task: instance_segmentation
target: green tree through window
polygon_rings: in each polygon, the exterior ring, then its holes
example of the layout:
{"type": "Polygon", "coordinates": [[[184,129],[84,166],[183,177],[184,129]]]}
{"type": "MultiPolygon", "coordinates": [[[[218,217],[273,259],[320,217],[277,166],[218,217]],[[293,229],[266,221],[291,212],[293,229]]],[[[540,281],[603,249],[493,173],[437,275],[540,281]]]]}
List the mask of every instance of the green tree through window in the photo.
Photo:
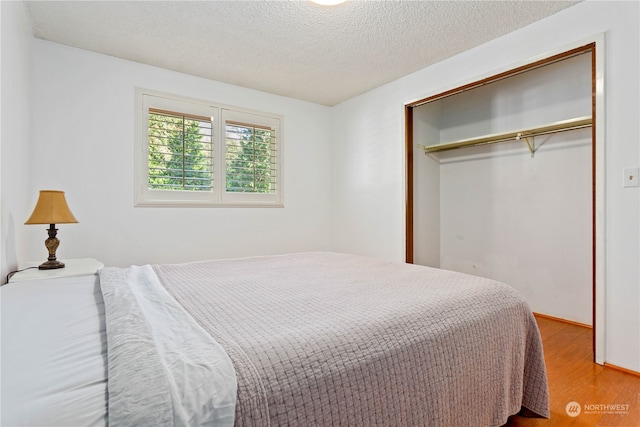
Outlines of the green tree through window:
{"type": "Polygon", "coordinates": [[[276,193],[276,138],[275,131],[271,128],[249,124],[227,121],[226,126],[226,192],[276,193]]]}
{"type": "Polygon", "coordinates": [[[148,164],[149,188],[159,190],[174,190],[211,191],[213,178],[213,156],[212,123],[210,118],[193,116],[153,109],[149,109],[148,138],[148,164]]]}

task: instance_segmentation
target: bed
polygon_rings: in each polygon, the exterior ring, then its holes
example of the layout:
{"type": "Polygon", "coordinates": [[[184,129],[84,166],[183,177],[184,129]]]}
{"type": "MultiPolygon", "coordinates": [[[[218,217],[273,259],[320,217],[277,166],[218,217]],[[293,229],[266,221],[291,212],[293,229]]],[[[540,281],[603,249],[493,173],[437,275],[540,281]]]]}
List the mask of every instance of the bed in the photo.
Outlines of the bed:
{"type": "Polygon", "coordinates": [[[4,285],[2,292],[2,425],[128,425],[347,426],[501,426],[514,414],[549,417],[549,405],[545,368],[539,331],[529,307],[515,290],[498,282],[454,272],[339,253],[315,252],[122,268],[104,267],[97,276],[4,285]],[[58,330],[66,325],[41,321],[34,334],[58,337],[43,354],[54,361],[36,369],[33,361],[10,355],[30,350],[21,340],[35,332],[13,320],[25,315],[35,299],[49,298],[41,319],[57,310],[59,316],[81,316],[65,321],[87,329],[70,337],[58,330]],[[25,384],[23,370],[30,380],[59,385],[43,392],[42,385],[25,384]],[[75,362],[62,368],[69,357],[75,362]]]}

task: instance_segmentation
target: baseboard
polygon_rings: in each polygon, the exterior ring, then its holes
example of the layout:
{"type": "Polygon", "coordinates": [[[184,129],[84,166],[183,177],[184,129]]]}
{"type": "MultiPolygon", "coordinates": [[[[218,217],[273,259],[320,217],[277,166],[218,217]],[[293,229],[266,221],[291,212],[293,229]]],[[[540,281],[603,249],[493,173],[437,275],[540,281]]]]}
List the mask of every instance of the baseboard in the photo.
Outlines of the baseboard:
{"type": "Polygon", "coordinates": [[[632,375],[639,377],[640,377],[640,372],[621,367],[614,365],[605,362],[604,365],[606,367],[619,371],[632,375]]]}
{"type": "Polygon", "coordinates": [[[547,319],[565,323],[590,329],[593,329],[591,325],[589,325],[569,320],[544,314],[533,312],[534,316],[547,319]]]}
{"type": "MultiPolygon", "coordinates": [[[[533,312],[534,316],[537,317],[551,320],[573,325],[582,327],[590,329],[593,329],[592,326],[577,322],[544,314],[533,312]]],[[[603,366],[615,370],[631,375],[638,377],[640,377],[640,372],[615,365],[605,362],[603,366]]]]}

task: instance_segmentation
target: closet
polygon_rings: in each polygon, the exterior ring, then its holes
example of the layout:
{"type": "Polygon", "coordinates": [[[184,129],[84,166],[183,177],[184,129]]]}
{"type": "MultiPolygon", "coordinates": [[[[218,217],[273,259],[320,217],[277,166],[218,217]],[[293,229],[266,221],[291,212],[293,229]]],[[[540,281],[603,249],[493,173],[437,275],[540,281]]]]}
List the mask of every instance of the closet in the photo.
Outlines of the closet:
{"type": "Polygon", "coordinates": [[[594,195],[594,122],[595,110],[594,45],[587,45],[516,69],[432,96],[405,106],[407,151],[407,261],[487,277],[507,283],[522,293],[534,312],[587,325],[593,323],[594,261],[594,195]]]}

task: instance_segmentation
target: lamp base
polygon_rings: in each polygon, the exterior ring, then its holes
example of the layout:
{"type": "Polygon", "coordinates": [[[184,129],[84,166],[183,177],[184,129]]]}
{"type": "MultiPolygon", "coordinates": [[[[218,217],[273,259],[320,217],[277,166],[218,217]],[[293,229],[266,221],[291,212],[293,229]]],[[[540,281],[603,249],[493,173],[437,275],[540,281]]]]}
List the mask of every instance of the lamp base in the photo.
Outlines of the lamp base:
{"type": "Polygon", "coordinates": [[[48,237],[45,241],[45,247],[47,248],[49,256],[47,261],[38,266],[39,270],[49,270],[63,268],[65,267],[65,264],[61,262],[56,260],[56,251],[59,245],[60,241],[56,238],[57,230],[55,227],[55,224],[50,224],[48,231],[48,237]]]}
{"type": "Polygon", "coordinates": [[[65,267],[65,264],[59,261],[55,260],[49,260],[39,265],[38,269],[43,270],[47,270],[63,268],[65,267]]]}

